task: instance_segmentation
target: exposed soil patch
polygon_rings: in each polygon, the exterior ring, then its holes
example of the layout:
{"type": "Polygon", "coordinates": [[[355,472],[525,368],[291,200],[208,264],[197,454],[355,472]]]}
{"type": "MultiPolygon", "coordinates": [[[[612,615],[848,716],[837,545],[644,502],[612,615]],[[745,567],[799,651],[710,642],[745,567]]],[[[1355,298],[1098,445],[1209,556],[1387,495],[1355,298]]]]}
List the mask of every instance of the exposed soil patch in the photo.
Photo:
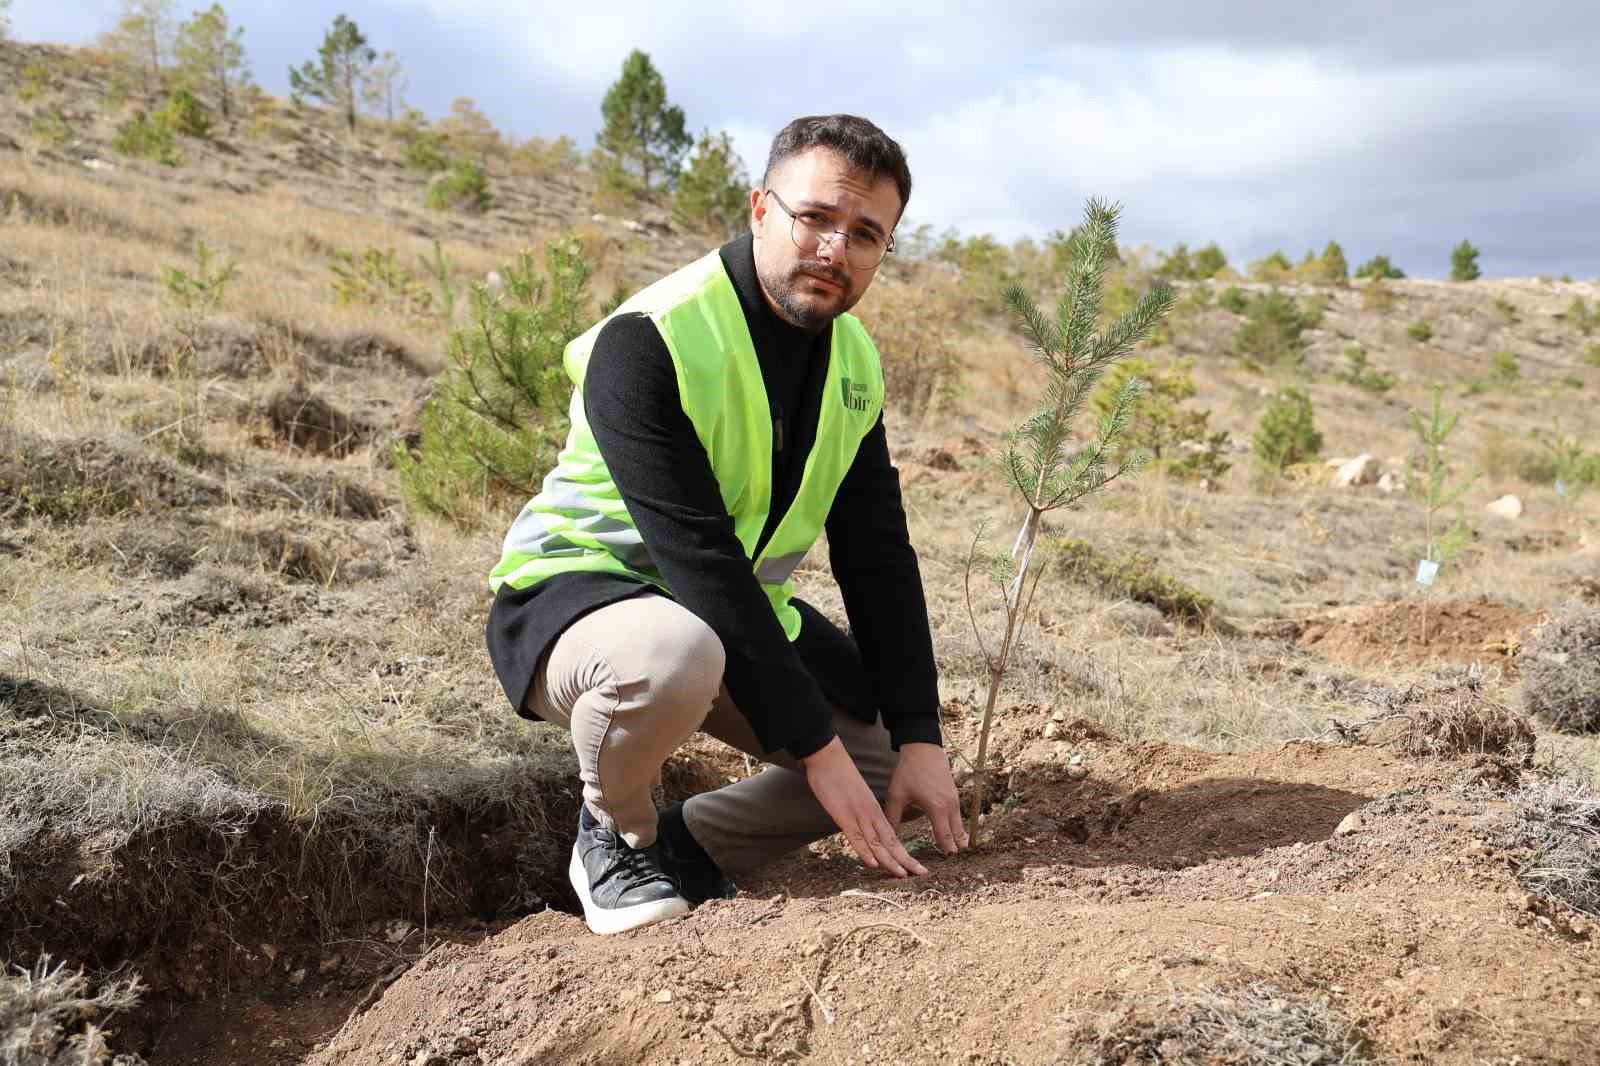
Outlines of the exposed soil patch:
{"type": "Polygon", "coordinates": [[[1409,760],[1383,748],[1297,745],[1238,755],[1210,755],[1161,744],[1076,740],[1089,775],[1054,774],[1048,749],[1031,748],[1019,762],[1010,810],[991,812],[984,850],[948,859],[923,851],[931,876],[896,883],[865,870],[829,844],[798,855],[743,883],[740,899],[707,904],[685,919],[613,938],[592,937],[576,917],[548,910],[482,942],[435,950],[307,1061],[309,1066],[435,1062],[480,1064],[795,1061],[862,1063],[1206,1062],[1205,1049],[1169,1021],[1171,1005],[1219,1004],[1218,990],[1272,988],[1262,1009],[1304,1019],[1315,1015],[1384,1062],[1582,1062],[1600,1033],[1600,1020],[1588,1009],[1600,971],[1587,923],[1553,922],[1514,884],[1513,863],[1477,838],[1504,804],[1484,791],[1467,800],[1454,787],[1472,767],[1463,761],[1409,760]],[[1107,1036],[1102,1058],[1082,1058],[1088,1031],[1107,1036]]]}
{"type": "Polygon", "coordinates": [[[1528,629],[1540,620],[1540,613],[1480,598],[1473,600],[1429,601],[1425,611],[1421,601],[1362,604],[1338,609],[1299,623],[1299,645],[1318,655],[1346,665],[1363,668],[1412,667],[1446,663],[1468,664],[1474,661],[1514,671],[1515,657],[1528,629]]]}

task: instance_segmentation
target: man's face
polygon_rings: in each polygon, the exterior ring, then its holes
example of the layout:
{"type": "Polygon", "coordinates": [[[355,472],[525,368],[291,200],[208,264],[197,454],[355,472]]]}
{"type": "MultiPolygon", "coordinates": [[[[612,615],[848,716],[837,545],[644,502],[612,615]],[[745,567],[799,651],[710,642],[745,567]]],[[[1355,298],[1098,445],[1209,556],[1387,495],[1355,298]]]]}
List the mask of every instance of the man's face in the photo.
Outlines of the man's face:
{"type": "Polygon", "coordinates": [[[876,273],[877,265],[863,269],[850,266],[846,240],[830,235],[835,231],[852,236],[851,245],[866,244],[855,236],[873,234],[878,242],[887,242],[902,208],[897,188],[891,176],[873,178],[849,168],[841,156],[826,148],[815,148],[786,160],[769,179],[769,192],[758,189],[751,193],[751,220],[757,273],[768,302],[785,321],[815,332],[855,305],[865,293],[876,273]],[[806,224],[826,235],[819,241],[807,238],[806,224]],[[797,246],[792,234],[799,233],[806,247],[797,246]],[[791,211],[803,221],[797,228],[791,211]]]}

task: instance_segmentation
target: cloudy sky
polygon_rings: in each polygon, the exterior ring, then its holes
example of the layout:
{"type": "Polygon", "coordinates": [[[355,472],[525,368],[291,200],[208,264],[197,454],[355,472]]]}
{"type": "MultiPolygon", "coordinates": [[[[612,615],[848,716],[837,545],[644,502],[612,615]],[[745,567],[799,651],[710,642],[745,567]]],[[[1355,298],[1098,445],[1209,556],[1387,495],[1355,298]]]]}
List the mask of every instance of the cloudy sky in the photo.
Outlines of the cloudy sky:
{"type": "MultiPolygon", "coordinates": [[[[1600,276],[1600,7],[1594,0],[1434,0],[1285,3],[1281,0],[1148,0],[955,3],[927,0],[910,16],[827,0],[807,4],[542,3],[482,0],[230,0],[259,81],[272,92],[286,91],[286,67],[312,56],[334,14],[349,13],[376,48],[396,51],[409,71],[409,101],[438,117],[456,96],[472,96],[502,130],[520,137],[565,135],[592,146],[602,96],[632,48],[648,51],[693,127],[729,130],[752,172],[760,169],[771,134],[796,114],[849,111],[869,116],[905,145],[916,182],[908,219],[1009,240],[1071,226],[1090,194],[1124,203],[1124,243],[1220,242],[1236,264],[1281,247],[1295,257],[1337,238],[1353,263],[1382,251],[1414,276],[1446,273],[1450,247],[1465,236],[1480,247],[1486,274],[1600,276]]],[[[118,0],[14,0],[13,34],[27,41],[87,42],[115,20],[118,0]]]]}

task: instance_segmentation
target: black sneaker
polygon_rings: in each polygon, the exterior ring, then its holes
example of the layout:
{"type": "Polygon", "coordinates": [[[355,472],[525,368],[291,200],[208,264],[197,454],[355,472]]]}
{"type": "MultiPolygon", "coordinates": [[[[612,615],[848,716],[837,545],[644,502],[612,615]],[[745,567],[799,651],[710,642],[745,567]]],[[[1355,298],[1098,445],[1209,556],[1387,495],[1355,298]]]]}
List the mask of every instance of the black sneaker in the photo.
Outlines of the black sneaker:
{"type": "Polygon", "coordinates": [[[683,805],[680,801],[658,812],[657,841],[662,869],[672,879],[681,895],[694,907],[710,899],[733,899],[736,895],[736,886],[722,872],[710,855],[695,841],[686,824],[682,812],[683,805]]]}
{"type": "Polygon", "coordinates": [[[690,906],[663,871],[656,845],[641,849],[631,848],[619,834],[598,824],[585,805],[580,806],[579,828],[569,867],[569,879],[582,903],[586,924],[595,934],[612,934],[687,914],[690,906]]]}

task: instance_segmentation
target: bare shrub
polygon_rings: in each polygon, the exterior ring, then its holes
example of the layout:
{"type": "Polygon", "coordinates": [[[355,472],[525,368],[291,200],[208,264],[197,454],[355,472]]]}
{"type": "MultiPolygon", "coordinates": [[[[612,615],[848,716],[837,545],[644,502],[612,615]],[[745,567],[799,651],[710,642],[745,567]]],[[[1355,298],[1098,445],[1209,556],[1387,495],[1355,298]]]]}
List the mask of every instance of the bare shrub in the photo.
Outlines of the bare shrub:
{"type": "Polygon", "coordinates": [[[1397,688],[1379,688],[1365,694],[1364,699],[1381,709],[1377,715],[1352,725],[1334,722],[1334,731],[1345,738],[1383,745],[1412,756],[1441,757],[1480,754],[1508,756],[1528,765],[1531,761],[1536,736],[1526,716],[1490,698],[1485,691],[1481,669],[1475,667],[1442,669],[1431,680],[1397,688]]]}
{"type": "Polygon", "coordinates": [[[138,977],[110,982],[91,994],[91,982],[81,970],[68,971],[65,964],[52,967],[50,956],[44,954],[31,968],[15,967],[15,975],[0,975],[0,1060],[9,1066],[133,1066],[144,1061],[136,1056],[112,1056],[104,1032],[95,1022],[135,1006],[143,989],[138,977]]]}
{"type": "Polygon", "coordinates": [[[1562,732],[1600,732],[1600,608],[1575,602],[1565,605],[1554,617],[1536,630],[1533,639],[1521,655],[1524,703],[1529,713],[1562,732]]]}
{"type": "Polygon", "coordinates": [[[953,278],[933,276],[921,283],[887,285],[876,291],[870,306],[862,315],[880,353],[885,381],[886,403],[918,419],[949,404],[959,392],[962,366],[956,350],[961,322],[972,302],[953,278]]]}
{"type": "Polygon", "coordinates": [[[1558,900],[1591,914],[1600,914],[1600,799],[1585,780],[1575,776],[1526,784],[1513,798],[1512,844],[1536,849],[1521,865],[1516,876],[1530,891],[1547,898],[1558,900]]]}
{"type": "Polygon", "coordinates": [[[1258,982],[1232,990],[1174,990],[1166,1002],[1126,1003],[1111,1011],[1072,1019],[1068,1034],[1069,1056],[1061,1061],[1075,1066],[1132,1066],[1137,1063],[1167,1066],[1343,1066],[1371,1062],[1364,1036],[1323,998],[1290,994],[1268,983],[1258,982]]]}

